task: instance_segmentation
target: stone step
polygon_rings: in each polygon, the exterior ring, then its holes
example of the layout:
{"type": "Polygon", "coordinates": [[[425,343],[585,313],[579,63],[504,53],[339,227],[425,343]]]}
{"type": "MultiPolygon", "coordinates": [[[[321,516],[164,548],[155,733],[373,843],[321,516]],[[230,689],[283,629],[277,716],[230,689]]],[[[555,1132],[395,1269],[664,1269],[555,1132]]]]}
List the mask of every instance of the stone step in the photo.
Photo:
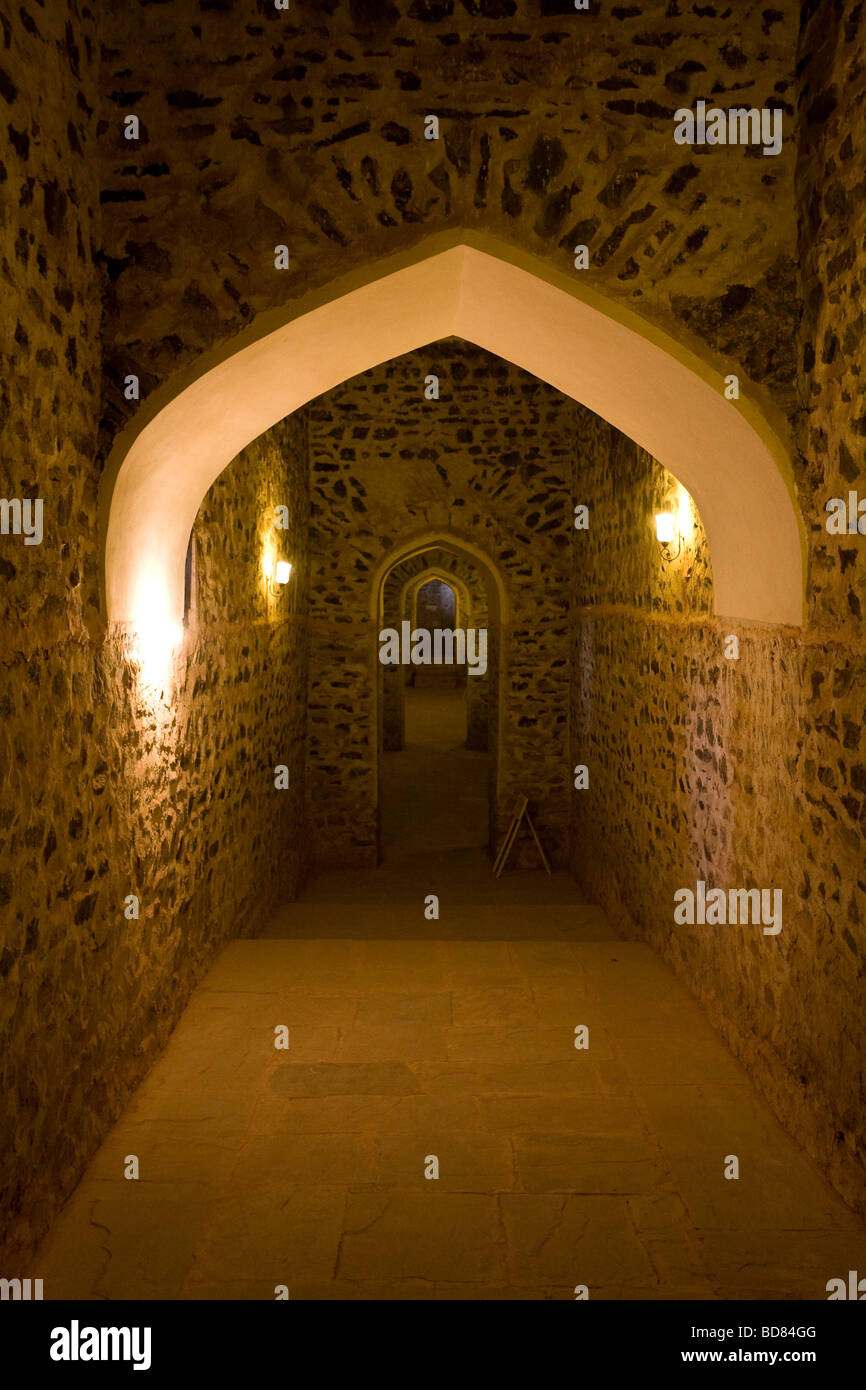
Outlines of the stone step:
{"type": "Polygon", "coordinates": [[[325,902],[297,902],[280,907],[264,935],[268,938],[300,938],[405,939],[618,941],[602,909],[592,904],[539,904],[448,903],[447,895],[440,894],[439,919],[425,918],[425,893],[421,884],[411,901],[391,901],[379,903],[325,902]]]}

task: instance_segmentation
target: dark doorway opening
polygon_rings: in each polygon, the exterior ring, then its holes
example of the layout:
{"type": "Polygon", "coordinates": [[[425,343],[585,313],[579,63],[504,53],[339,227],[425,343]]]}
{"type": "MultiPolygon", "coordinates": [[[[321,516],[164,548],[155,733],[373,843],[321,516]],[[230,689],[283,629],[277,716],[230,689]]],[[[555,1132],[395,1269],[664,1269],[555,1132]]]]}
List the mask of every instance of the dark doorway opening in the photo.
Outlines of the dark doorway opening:
{"type": "Polygon", "coordinates": [[[465,559],[440,547],[395,566],[383,582],[382,625],[395,629],[405,623],[413,634],[428,633],[430,650],[449,653],[450,660],[382,667],[380,678],[379,860],[489,848],[490,839],[492,766],[490,728],[490,691],[496,680],[490,669],[472,675],[468,631],[482,629],[489,636],[490,610],[484,577],[465,559]],[[465,645],[450,639],[459,632],[465,645]]]}

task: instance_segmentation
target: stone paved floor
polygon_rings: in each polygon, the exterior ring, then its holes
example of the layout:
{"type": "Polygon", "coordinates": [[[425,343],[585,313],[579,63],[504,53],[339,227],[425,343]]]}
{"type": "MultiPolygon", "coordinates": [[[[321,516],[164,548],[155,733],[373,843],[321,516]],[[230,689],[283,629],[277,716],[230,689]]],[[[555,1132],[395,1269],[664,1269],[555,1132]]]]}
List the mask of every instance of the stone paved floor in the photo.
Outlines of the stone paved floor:
{"type": "Polygon", "coordinates": [[[678,980],[645,945],[617,940],[600,909],[585,904],[568,876],[516,871],[495,882],[482,850],[484,757],[455,749],[458,707],[452,707],[447,747],[427,737],[436,713],[426,695],[407,704],[408,749],[385,761],[387,863],[374,871],[333,873],[310,882],[301,900],[278,913],[266,939],[233,941],[193,996],[166,1050],[99,1152],[44,1247],[33,1274],[45,1280],[45,1298],[273,1298],[276,1285],[287,1285],[292,1299],[573,1299],[576,1285],[587,1285],[591,1299],[825,1299],[827,1280],[866,1269],[866,1232],[780,1126],[678,980]],[[440,894],[440,920],[424,920],[423,899],[440,894]],[[124,1162],[133,1153],[140,1161],[140,1180],[124,1179],[124,1162]],[[425,853],[424,825],[436,827],[437,853],[425,853]],[[289,1027],[289,1050],[274,1049],[274,1029],[289,1027]],[[725,1158],[739,1157],[740,1179],[724,1179],[725,1158]],[[574,1049],[574,1029],[589,1028],[589,1050],[574,1049]],[[424,1178],[429,1155],[439,1158],[439,1179],[424,1178]],[[412,814],[399,813],[412,787],[412,814]]]}
{"type": "MultiPolygon", "coordinates": [[[[294,1299],[571,1299],[578,1283],[602,1299],[823,1299],[827,1279],[866,1267],[865,1231],[779,1125],[676,979],[646,946],[610,940],[545,940],[540,910],[511,908],[525,922],[522,940],[513,922],[511,940],[315,939],[305,933],[345,904],[302,903],[286,911],[274,930],[296,935],[230,944],[195,994],[165,1053],[100,1151],[43,1249],[38,1269],[48,1298],[273,1298],[276,1284],[286,1284],[294,1299]],[[124,1160],[133,1153],[140,1159],[140,1181],[123,1179],[124,1160]],[[740,1180],[722,1177],[726,1154],[740,1157],[740,1180]],[[275,1026],[289,1026],[289,1051],[273,1048],[275,1026]],[[589,1027],[589,1050],[573,1048],[574,1027],[589,1027]],[[439,1180],[424,1178],[425,1159],[438,1156],[439,1180]]],[[[592,935],[599,914],[575,904],[572,924],[592,935]]],[[[471,931],[473,905],[459,909],[471,931]]]]}

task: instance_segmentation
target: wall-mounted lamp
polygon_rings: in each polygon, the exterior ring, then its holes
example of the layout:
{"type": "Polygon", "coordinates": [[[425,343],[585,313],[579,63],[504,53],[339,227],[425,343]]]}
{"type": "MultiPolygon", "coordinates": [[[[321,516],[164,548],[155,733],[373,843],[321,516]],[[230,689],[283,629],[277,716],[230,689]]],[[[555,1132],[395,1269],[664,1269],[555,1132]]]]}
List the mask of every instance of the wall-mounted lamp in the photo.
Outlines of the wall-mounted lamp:
{"type": "Polygon", "coordinates": [[[286,585],[290,579],[293,567],[291,563],[283,560],[272,561],[268,560],[265,565],[265,573],[268,583],[268,591],[273,596],[278,597],[282,591],[282,587],[286,585]]]}
{"type": "Polygon", "coordinates": [[[655,515],[656,535],[664,550],[666,559],[671,560],[678,558],[682,550],[683,542],[683,536],[677,525],[677,516],[672,512],[660,512],[655,515]],[[677,542],[677,551],[672,552],[671,547],[677,542]]]}

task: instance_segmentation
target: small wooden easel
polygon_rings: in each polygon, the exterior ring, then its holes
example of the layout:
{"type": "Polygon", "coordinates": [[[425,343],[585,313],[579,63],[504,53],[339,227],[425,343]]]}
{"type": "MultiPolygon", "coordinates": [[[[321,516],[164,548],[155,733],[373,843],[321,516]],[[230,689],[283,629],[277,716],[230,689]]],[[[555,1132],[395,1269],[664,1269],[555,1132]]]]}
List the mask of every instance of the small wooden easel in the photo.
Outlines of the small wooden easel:
{"type": "Polygon", "coordinates": [[[499,877],[504,867],[516,839],[521,823],[525,817],[548,875],[552,874],[551,870],[533,822],[528,811],[528,801],[525,795],[520,795],[516,801],[511,822],[496,858],[493,868],[494,877],[499,877]]]}

